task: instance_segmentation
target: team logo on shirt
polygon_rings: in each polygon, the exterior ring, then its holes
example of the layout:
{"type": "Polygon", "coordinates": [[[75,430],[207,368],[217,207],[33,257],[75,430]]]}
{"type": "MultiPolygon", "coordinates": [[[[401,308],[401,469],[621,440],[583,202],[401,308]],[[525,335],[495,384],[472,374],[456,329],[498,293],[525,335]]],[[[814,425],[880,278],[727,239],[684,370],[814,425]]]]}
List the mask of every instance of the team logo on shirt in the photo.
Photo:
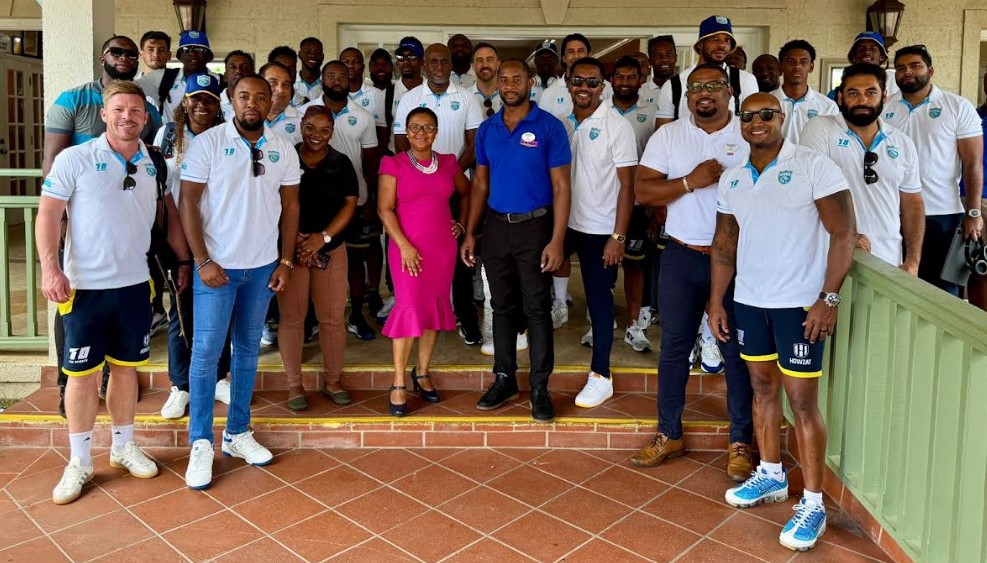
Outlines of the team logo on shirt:
{"type": "Polygon", "coordinates": [[[280,158],[280,155],[278,151],[270,150],[268,152],[268,157],[271,162],[274,163],[278,162],[280,158]]]}
{"type": "Polygon", "coordinates": [[[208,87],[210,83],[210,79],[209,75],[203,74],[199,74],[196,79],[197,84],[202,87],[208,87]]]}
{"type": "Polygon", "coordinates": [[[779,173],[778,177],[778,181],[783,185],[787,184],[791,181],[792,175],[792,170],[784,170],[779,173]]]}
{"type": "Polygon", "coordinates": [[[590,129],[589,136],[590,140],[593,140],[597,139],[600,133],[600,129],[595,127],[590,129]]]}
{"type": "Polygon", "coordinates": [[[296,129],[296,128],[295,124],[291,123],[285,125],[285,131],[288,133],[293,133],[296,129]]]}
{"type": "Polygon", "coordinates": [[[638,122],[643,123],[645,122],[647,118],[646,114],[637,114],[636,118],[638,122]]]}
{"type": "Polygon", "coordinates": [[[458,111],[460,107],[460,103],[458,101],[454,101],[450,103],[450,106],[453,111],[458,111]]]}
{"type": "Polygon", "coordinates": [[[729,185],[729,189],[733,189],[736,188],[739,182],[739,180],[733,180],[729,185]]]}
{"type": "Polygon", "coordinates": [[[897,159],[899,156],[899,151],[897,147],[895,146],[888,146],[887,149],[887,154],[893,159],[897,159]]]}
{"type": "Polygon", "coordinates": [[[538,146],[536,139],[536,135],[532,132],[526,132],[522,134],[520,144],[523,146],[533,148],[538,146]]]}
{"type": "Polygon", "coordinates": [[[350,126],[355,126],[357,123],[357,118],[354,116],[350,116],[347,121],[350,126]]]}
{"type": "Polygon", "coordinates": [[[794,343],[793,346],[793,354],[796,358],[803,359],[809,356],[810,348],[809,344],[805,343],[794,343]]]}
{"type": "Polygon", "coordinates": [[[942,112],[942,108],[930,108],[929,112],[929,116],[934,119],[939,117],[940,116],[942,112]]]}
{"type": "Polygon", "coordinates": [[[809,109],[807,112],[807,117],[811,119],[817,116],[818,116],[818,111],[814,109],[809,109]]]}
{"type": "Polygon", "coordinates": [[[96,163],[95,164],[95,170],[98,172],[102,172],[106,171],[107,165],[106,163],[102,162],[98,162],[96,163]]]}
{"type": "Polygon", "coordinates": [[[157,171],[156,167],[152,164],[145,164],[145,169],[147,173],[150,177],[155,177],[157,172],[157,171]]]}
{"type": "Polygon", "coordinates": [[[361,101],[361,105],[364,107],[368,107],[369,105],[369,99],[365,98],[361,101]]]}

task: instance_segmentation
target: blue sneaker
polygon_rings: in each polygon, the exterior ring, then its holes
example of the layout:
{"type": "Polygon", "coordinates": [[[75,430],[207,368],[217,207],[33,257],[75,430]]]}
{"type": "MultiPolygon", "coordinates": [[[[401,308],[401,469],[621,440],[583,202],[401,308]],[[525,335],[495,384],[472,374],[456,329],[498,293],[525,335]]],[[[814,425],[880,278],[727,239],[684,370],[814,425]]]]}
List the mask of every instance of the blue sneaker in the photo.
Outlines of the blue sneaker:
{"type": "Polygon", "coordinates": [[[804,498],[794,507],[795,515],[784,527],[779,537],[781,545],[795,551],[806,551],[814,547],[819,537],[826,531],[826,515],[824,505],[808,504],[804,498]]]}
{"type": "Polygon", "coordinates": [[[780,502],[788,499],[788,483],[786,474],[784,481],[779,482],[771,476],[759,465],[755,472],[741,485],[728,490],[725,495],[725,501],[732,506],[739,508],[746,508],[755,506],[763,502],[780,502]]]}

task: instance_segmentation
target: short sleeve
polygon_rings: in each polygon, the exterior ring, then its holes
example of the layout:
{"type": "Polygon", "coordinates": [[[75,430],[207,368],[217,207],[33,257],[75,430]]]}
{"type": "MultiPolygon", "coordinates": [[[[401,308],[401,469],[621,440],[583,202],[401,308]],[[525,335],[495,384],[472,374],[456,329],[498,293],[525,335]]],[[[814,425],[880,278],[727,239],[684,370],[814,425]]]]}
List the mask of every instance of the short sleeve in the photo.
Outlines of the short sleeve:
{"type": "Polygon", "coordinates": [[[668,174],[669,169],[669,164],[668,143],[664,140],[668,135],[668,125],[660,128],[651,136],[641,157],[640,161],[640,165],[654,170],[663,174],[668,174]]]}
{"type": "Polygon", "coordinates": [[[363,149],[378,147],[378,141],[375,126],[368,122],[363,128],[360,138],[361,146],[363,149]]]}
{"type": "Polygon", "coordinates": [[[407,92],[401,99],[396,112],[394,113],[393,130],[393,135],[406,135],[405,122],[412,108],[413,104],[411,98],[411,92],[407,92]]]}
{"type": "Polygon", "coordinates": [[[209,174],[211,166],[212,156],[209,152],[210,145],[205,137],[195,137],[190,143],[181,166],[181,180],[185,180],[200,183],[206,183],[209,179],[209,174]]]}
{"type": "Polygon", "coordinates": [[[398,168],[399,166],[396,160],[396,156],[384,156],[381,160],[379,170],[379,175],[386,175],[394,177],[398,177],[398,168]]]}
{"type": "MultiPolygon", "coordinates": [[[[841,191],[848,190],[849,185],[843,174],[841,169],[827,156],[817,154],[814,162],[811,168],[812,190],[813,200],[819,200],[841,191]]],[[[723,186],[723,181],[719,183],[723,186]]]]}
{"type": "Polygon", "coordinates": [[[674,103],[672,96],[672,89],[671,80],[668,80],[659,92],[656,103],[658,108],[656,114],[656,119],[674,119],[675,117],[674,110],[675,112],[674,103]]]}
{"type": "Polygon", "coordinates": [[[439,154],[438,157],[440,161],[440,169],[444,169],[448,171],[448,176],[452,181],[459,173],[463,172],[459,164],[458,158],[456,155],[446,154],[439,154]]]}
{"type": "Polygon", "coordinates": [[[611,156],[617,168],[635,166],[638,164],[637,150],[637,142],[633,127],[622,117],[614,121],[615,125],[614,135],[611,141],[611,156]]]}
{"type": "MultiPolygon", "coordinates": [[[[741,103],[748,97],[759,92],[759,87],[756,78],[751,74],[745,71],[740,71],[740,87],[741,85],[740,99],[741,103]]],[[[733,105],[733,101],[731,99],[731,106],[733,105]]]]}
{"type": "Polygon", "coordinates": [[[385,101],[384,92],[375,88],[371,88],[371,95],[373,99],[373,111],[375,127],[380,128],[387,128],[385,109],[384,106],[385,101]]]}
{"type": "Polygon", "coordinates": [[[301,180],[301,173],[300,160],[297,151],[291,146],[284,142],[282,148],[282,152],[285,156],[284,162],[285,167],[285,171],[281,181],[281,186],[292,186],[299,185],[301,180]]]}
{"type": "Polygon", "coordinates": [[[354,167],[351,160],[344,154],[338,152],[339,162],[339,180],[338,184],[339,188],[342,192],[344,197],[359,197],[359,181],[354,167]]]}
{"type": "Polygon", "coordinates": [[[74,192],[75,188],[75,178],[74,167],[70,159],[72,151],[62,151],[55,158],[48,175],[45,179],[42,186],[41,194],[47,196],[64,201],[68,201],[74,192]]]}
{"type": "Polygon", "coordinates": [[[977,137],[983,135],[982,121],[972,103],[966,99],[958,96],[956,98],[958,103],[957,116],[956,139],[963,139],[977,137]]]}
{"type": "Polygon", "coordinates": [[[728,180],[731,176],[725,173],[718,184],[717,193],[717,212],[723,214],[734,215],[729,205],[728,198],[728,189],[726,188],[730,183],[728,180]]]}
{"type": "Polygon", "coordinates": [[[56,99],[55,103],[50,107],[45,116],[45,132],[57,134],[72,134],[75,130],[75,118],[77,107],[76,101],[78,94],[74,91],[67,91],[61,93],[56,99]]]}
{"type": "Polygon", "coordinates": [[[799,143],[804,146],[822,154],[828,155],[824,124],[825,120],[820,118],[815,118],[808,121],[803,128],[799,139],[799,143]]]}
{"type": "Polygon", "coordinates": [[[556,168],[571,164],[572,156],[567,134],[565,128],[558,119],[552,117],[543,121],[548,124],[549,132],[549,145],[548,162],[549,168],[556,168]]]}
{"type": "Polygon", "coordinates": [[[151,144],[156,147],[161,148],[165,133],[165,127],[159,127],[156,132],[153,140],[151,144]]]}
{"type": "Polygon", "coordinates": [[[917,150],[912,140],[905,135],[901,135],[904,150],[902,156],[904,160],[905,167],[899,191],[905,193],[921,193],[922,190],[917,150]]]}
{"type": "Polygon", "coordinates": [[[464,96],[466,100],[467,110],[467,116],[465,130],[476,130],[484,120],[484,113],[479,102],[477,101],[476,97],[467,91],[464,96]]]}
{"type": "Polygon", "coordinates": [[[485,140],[486,132],[489,131],[489,126],[485,123],[478,128],[476,138],[475,136],[474,146],[476,161],[477,165],[489,167],[489,161],[485,149],[485,140]]]}

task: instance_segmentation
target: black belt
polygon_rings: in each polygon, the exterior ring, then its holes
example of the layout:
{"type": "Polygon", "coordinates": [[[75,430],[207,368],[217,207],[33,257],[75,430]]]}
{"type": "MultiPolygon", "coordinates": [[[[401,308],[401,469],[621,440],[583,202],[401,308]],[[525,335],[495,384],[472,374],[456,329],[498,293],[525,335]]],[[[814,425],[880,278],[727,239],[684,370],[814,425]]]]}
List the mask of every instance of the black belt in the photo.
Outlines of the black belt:
{"type": "Polygon", "coordinates": [[[491,209],[489,214],[493,217],[510,223],[519,223],[545,216],[549,213],[549,207],[542,207],[529,212],[519,213],[501,213],[491,209]]]}

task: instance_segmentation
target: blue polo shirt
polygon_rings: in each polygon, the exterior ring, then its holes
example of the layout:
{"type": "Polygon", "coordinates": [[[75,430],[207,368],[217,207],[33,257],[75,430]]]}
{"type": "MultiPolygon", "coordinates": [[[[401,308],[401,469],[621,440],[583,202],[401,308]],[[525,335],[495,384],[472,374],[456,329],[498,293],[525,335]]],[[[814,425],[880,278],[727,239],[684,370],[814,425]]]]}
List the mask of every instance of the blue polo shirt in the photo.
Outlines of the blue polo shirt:
{"type": "MultiPolygon", "coordinates": [[[[987,199],[987,104],[978,107],[977,112],[982,121],[982,128],[984,132],[984,144],[983,167],[984,172],[983,191],[983,197],[987,199]]],[[[961,178],[960,187],[960,192],[961,196],[966,196],[965,185],[961,178]]]]}
{"type": "Polygon", "coordinates": [[[509,131],[503,120],[503,108],[480,125],[475,140],[476,163],[490,168],[488,206],[498,213],[523,213],[551,205],[553,201],[553,193],[550,169],[569,165],[572,159],[567,133],[563,124],[556,117],[538,108],[537,104],[532,103],[530,111],[516,126],[513,131],[509,131]]]}

